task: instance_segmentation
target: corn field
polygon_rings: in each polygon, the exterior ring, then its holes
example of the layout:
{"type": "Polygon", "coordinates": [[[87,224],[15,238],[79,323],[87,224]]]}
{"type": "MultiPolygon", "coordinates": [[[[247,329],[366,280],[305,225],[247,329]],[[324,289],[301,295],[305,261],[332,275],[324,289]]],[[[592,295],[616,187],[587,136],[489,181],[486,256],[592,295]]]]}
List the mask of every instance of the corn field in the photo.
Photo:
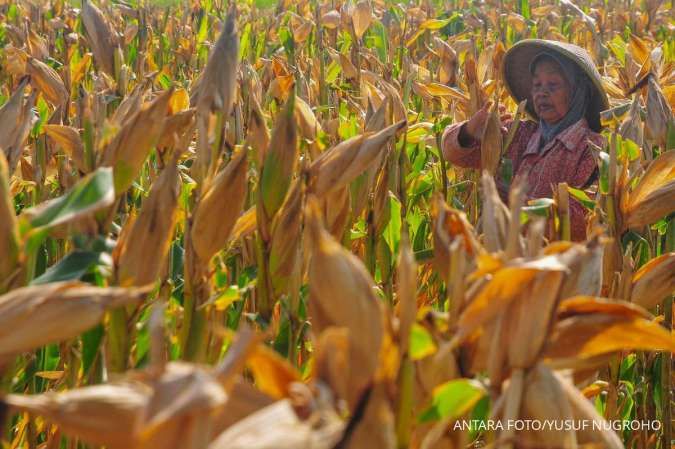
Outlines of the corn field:
{"type": "Polygon", "coordinates": [[[518,0],[239,0],[0,0],[0,444],[3,449],[265,449],[656,448],[675,448],[673,296],[675,289],[675,26],[672,1],[518,0]],[[497,164],[509,141],[499,133],[499,110],[526,121],[525,109],[507,94],[501,70],[505,50],[526,37],[576,43],[593,55],[611,104],[601,115],[606,145],[594,148],[598,166],[597,182],[586,191],[559,184],[552,198],[525,198],[522,184],[512,182],[508,204],[497,193],[495,170],[509,177],[508,164],[497,164]],[[481,150],[495,161],[494,170],[463,169],[445,160],[439,144],[445,127],[474,115],[488,100],[493,103],[481,150]],[[569,202],[573,197],[587,209],[587,241],[570,242],[569,202]],[[511,426],[510,422],[593,423],[540,429],[511,426]],[[613,423],[652,423],[615,427],[613,423]]]}

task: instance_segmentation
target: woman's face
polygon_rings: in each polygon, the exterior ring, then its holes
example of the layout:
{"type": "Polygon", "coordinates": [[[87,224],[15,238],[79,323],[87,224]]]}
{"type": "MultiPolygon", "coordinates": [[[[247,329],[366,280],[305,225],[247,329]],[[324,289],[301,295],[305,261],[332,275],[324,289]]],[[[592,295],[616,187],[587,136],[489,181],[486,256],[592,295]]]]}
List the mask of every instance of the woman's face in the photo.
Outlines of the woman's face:
{"type": "Polygon", "coordinates": [[[548,124],[554,124],[560,121],[566,114],[569,109],[571,97],[571,87],[565,78],[558,64],[549,60],[543,60],[537,63],[533,75],[531,94],[533,99],[535,111],[539,117],[548,124]]]}

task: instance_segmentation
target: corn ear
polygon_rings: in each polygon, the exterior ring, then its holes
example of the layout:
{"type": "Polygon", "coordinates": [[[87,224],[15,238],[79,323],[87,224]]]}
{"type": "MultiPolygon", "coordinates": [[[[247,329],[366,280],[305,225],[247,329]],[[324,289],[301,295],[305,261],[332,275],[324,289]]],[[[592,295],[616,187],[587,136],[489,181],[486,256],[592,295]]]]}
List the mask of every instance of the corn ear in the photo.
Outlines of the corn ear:
{"type": "Polygon", "coordinates": [[[33,94],[24,102],[24,94],[29,78],[27,77],[22,80],[17,89],[10,98],[0,109],[0,148],[6,155],[8,166],[8,173],[13,174],[22,153],[24,142],[28,136],[33,123],[36,118],[32,110],[35,103],[35,94],[33,94]]]}
{"type": "Polygon", "coordinates": [[[291,280],[294,275],[299,276],[300,251],[302,213],[303,198],[304,194],[302,184],[298,178],[294,183],[284,203],[273,221],[269,257],[269,270],[274,293],[277,297],[284,293],[290,293],[291,280]]]}
{"type": "Polygon", "coordinates": [[[318,335],[329,326],[346,326],[350,332],[350,370],[358,367],[358,371],[350,371],[348,403],[353,407],[376,370],[384,331],[381,305],[373,290],[374,283],[360,259],[346,250],[328,234],[321,221],[316,199],[312,198],[308,205],[306,220],[311,243],[311,260],[309,270],[310,297],[308,314],[312,317],[313,331],[318,335]]]}
{"type": "Polygon", "coordinates": [[[651,74],[649,77],[647,93],[647,111],[645,123],[645,129],[649,138],[660,146],[665,149],[667,139],[668,127],[673,125],[673,114],[671,109],[661,90],[655,77],[651,74]]]}
{"type": "Polygon", "coordinates": [[[264,161],[266,156],[266,152],[270,144],[270,133],[261,110],[260,105],[255,97],[251,97],[251,106],[249,124],[247,136],[247,141],[254,151],[255,157],[258,167],[262,167],[264,161]]]}
{"type": "Polygon", "coordinates": [[[199,85],[196,107],[200,114],[208,112],[221,112],[225,118],[229,116],[235,100],[238,63],[239,41],[235,25],[236,12],[232,9],[228,14],[223,29],[210,54],[199,85]]]}
{"type": "Polygon", "coordinates": [[[503,141],[503,137],[501,131],[500,121],[497,110],[498,106],[496,102],[493,109],[494,110],[490,111],[481,141],[481,167],[491,175],[494,175],[499,164],[502,151],[503,141]]]}
{"type": "Polygon", "coordinates": [[[207,263],[215,253],[224,247],[228,240],[235,223],[241,213],[246,195],[247,185],[247,151],[241,150],[235,153],[227,165],[213,180],[201,197],[194,213],[190,234],[192,244],[197,254],[203,263],[207,263]]]}
{"type": "Polygon", "coordinates": [[[13,410],[27,412],[33,415],[41,416],[58,425],[66,434],[75,435],[92,444],[105,445],[114,449],[135,448],[135,437],[141,429],[147,405],[151,397],[151,390],[139,383],[112,385],[108,384],[92,386],[61,393],[47,393],[33,396],[9,395],[3,401],[13,410]]]}
{"type": "Polygon", "coordinates": [[[180,189],[178,169],[175,164],[170,164],[163,171],[153,184],[148,197],[143,203],[140,214],[133,223],[129,233],[121,243],[123,247],[118,261],[118,281],[121,286],[140,286],[155,282],[165,265],[175,223],[175,215],[180,189]]]}
{"type": "Polygon", "coordinates": [[[407,236],[402,238],[397,268],[398,292],[399,337],[400,343],[400,350],[402,354],[407,354],[410,342],[410,335],[412,326],[416,319],[417,305],[416,295],[417,285],[416,279],[417,275],[417,265],[414,259],[407,236]]]}
{"type": "Polygon", "coordinates": [[[151,102],[145,105],[128,119],[113,139],[105,148],[101,156],[101,166],[108,166],[113,167],[114,182],[116,195],[120,196],[129,188],[140,171],[149,151],[156,143],[163,128],[168,109],[168,103],[171,97],[173,88],[161,94],[151,102]]]}
{"type": "MultiPolygon", "coordinates": [[[[549,368],[544,365],[539,364],[528,373],[523,399],[522,410],[525,417],[543,422],[550,420],[557,422],[565,422],[573,418],[573,411],[565,392],[560,384],[558,379],[549,368]]],[[[530,443],[543,448],[560,448],[573,449],[577,447],[576,434],[573,428],[560,430],[552,429],[544,429],[536,432],[529,432],[525,435],[518,435],[518,441],[524,444],[530,443]]]]}
{"type": "Polygon", "coordinates": [[[45,63],[33,58],[29,58],[27,62],[27,71],[38,90],[40,90],[46,99],[55,106],[63,106],[69,100],[69,95],[62,80],[57,72],[45,63]]]}
{"type": "Polygon", "coordinates": [[[316,426],[312,421],[305,421],[298,417],[289,399],[284,399],[266,407],[248,416],[232,426],[220,435],[209,445],[207,449],[331,449],[341,437],[344,428],[344,424],[335,413],[329,410],[319,413],[316,426]]]}
{"type": "Polygon", "coordinates": [[[0,252],[3,256],[0,259],[0,293],[4,292],[12,283],[11,279],[16,276],[16,272],[19,267],[19,238],[18,223],[14,209],[13,199],[9,185],[10,177],[6,160],[4,154],[0,151],[0,252]]]}
{"type": "Polygon", "coordinates": [[[485,238],[485,248],[490,252],[504,251],[506,247],[507,235],[511,218],[510,213],[506,205],[502,202],[497,190],[493,176],[487,171],[483,171],[481,180],[483,191],[483,210],[481,220],[483,231],[485,238]]]}
{"type": "Polygon", "coordinates": [[[88,42],[91,47],[94,54],[94,58],[97,63],[99,68],[111,76],[115,77],[114,62],[114,55],[118,42],[117,34],[104,15],[90,0],[84,0],[81,13],[81,17],[86,33],[88,42]]]}
{"type": "Polygon", "coordinates": [[[271,221],[281,206],[286,196],[290,186],[298,157],[297,140],[297,127],[294,112],[295,95],[291,94],[284,108],[278,115],[269,148],[266,153],[260,176],[258,211],[258,225],[265,241],[269,241],[271,221]]]}
{"type": "Polygon", "coordinates": [[[47,136],[63,149],[66,154],[74,163],[78,170],[84,173],[88,173],[92,169],[86,164],[84,153],[84,145],[77,129],[67,126],[62,125],[46,124],[43,129],[47,136]]]}
{"type": "Polygon", "coordinates": [[[353,137],[324,152],[320,157],[313,162],[309,169],[310,175],[312,177],[311,186],[312,193],[322,196],[347,185],[362,173],[375,161],[387,142],[391,138],[406,125],[406,121],[400,121],[376,133],[368,133],[353,137]]]}

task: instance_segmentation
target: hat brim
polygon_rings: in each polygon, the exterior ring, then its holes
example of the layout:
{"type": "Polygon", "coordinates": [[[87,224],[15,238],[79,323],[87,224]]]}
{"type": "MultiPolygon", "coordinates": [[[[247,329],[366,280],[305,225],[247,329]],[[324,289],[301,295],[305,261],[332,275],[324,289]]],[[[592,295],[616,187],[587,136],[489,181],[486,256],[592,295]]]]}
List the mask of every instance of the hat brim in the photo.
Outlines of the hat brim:
{"type": "Polygon", "coordinates": [[[607,97],[603,87],[601,77],[594,63],[586,51],[574,45],[553,41],[537,39],[527,39],[514,44],[505,54],[503,66],[503,78],[508,91],[517,102],[527,99],[526,110],[535,120],[539,119],[534,109],[530,91],[532,82],[532,76],[529,71],[530,65],[537,54],[544,50],[555,52],[562,59],[574,64],[584,71],[590,80],[593,88],[592,97],[586,113],[586,118],[590,128],[597,132],[601,131],[600,112],[607,109],[609,105],[607,97]]]}

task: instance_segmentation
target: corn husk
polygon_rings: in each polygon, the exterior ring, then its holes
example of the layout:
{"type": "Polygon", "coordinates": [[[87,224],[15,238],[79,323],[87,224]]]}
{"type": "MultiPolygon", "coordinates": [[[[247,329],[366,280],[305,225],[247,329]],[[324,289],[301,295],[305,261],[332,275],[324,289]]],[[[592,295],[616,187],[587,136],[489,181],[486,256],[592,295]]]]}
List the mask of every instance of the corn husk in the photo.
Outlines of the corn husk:
{"type": "Polygon", "coordinates": [[[92,386],[61,393],[48,393],[32,396],[8,395],[4,400],[11,409],[41,416],[50,422],[57,424],[61,430],[67,434],[78,436],[91,444],[106,445],[114,449],[135,448],[135,438],[141,430],[147,405],[150,400],[152,392],[150,388],[138,383],[114,385],[107,384],[92,386]]]}
{"type": "Polygon", "coordinates": [[[87,165],[84,155],[84,145],[77,129],[68,126],[60,125],[47,124],[42,126],[45,134],[57,144],[74,163],[78,170],[84,173],[88,173],[91,169],[87,165]]]}
{"type": "Polygon", "coordinates": [[[503,137],[501,131],[500,119],[497,110],[497,106],[496,102],[488,117],[487,122],[481,140],[481,165],[482,169],[487,171],[490,175],[494,175],[499,164],[502,151],[503,141],[503,137]]]}
{"type": "Polygon", "coordinates": [[[351,17],[353,25],[354,33],[359,40],[364,34],[370,25],[372,20],[372,8],[369,0],[360,0],[355,6],[351,17]]]}
{"type": "Polygon", "coordinates": [[[454,240],[458,238],[462,240],[462,246],[467,255],[474,256],[483,253],[483,249],[476,239],[473,227],[469,222],[464,212],[455,209],[448,206],[443,199],[441,194],[436,194],[433,200],[432,205],[433,228],[432,233],[434,248],[434,267],[442,278],[449,282],[450,265],[451,263],[450,250],[450,246],[454,240]]]}
{"type": "MultiPolygon", "coordinates": [[[[518,263],[498,269],[491,278],[472,300],[460,317],[458,324],[458,330],[455,337],[456,340],[461,340],[488,321],[493,319],[503,312],[504,308],[509,306],[512,302],[522,298],[525,294],[522,285],[532,285],[543,282],[542,278],[536,279],[541,275],[565,271],[566,267],[559,258],[552,256],[547,256],[535,260],[518,263]]],[[[539,288],[544,289],[542,283],[539,288]]]]}
{"type": "Polygon", "coordinates": [[[377,382],[372,388],[362,417],[350,439],[350,447],[359,448],[373,448],[392,449],[396,448],[395,418],[389,398],[387,396],[387,386],[381,382],[377,382]]]}
{"type": "Polygon", "coordinates": [[[338,398],[347,398],[349,395],[350,363],[350,331],[345,327],[329,326],[322,331],[316,338],[316,344],[317,352],[315,356],[313,368],[313,378],[320,380],[329,386],[334,395],[338,398]]]}
{"type": "Polygon", "coordinates": [[[272,231],[269,256],[269,270],[275,297],[285,293],[291,293],[290,287],[294,287],[292,280],[294,276],[299,277],[299,264],[301,260],[301,230],[303,197],[302,184],[299,180],[296,180],[272,224],[272,231]]]}
{"type": "Polygon", "coordinates": [[[5,398],[6,403],[14,409],[41,416],[56,424],[67,434],[77,436],[91,444],[101,444],[113,448],[150,449],[160,447],[171,449],[205,447],[212,438],[213,422],[215,415],[226,402],[226,394],[222,387],[211,374],[194,366],[181,362],[171,362],[159,376],[145,372],[131,373],[118,383],[85,387],[61,393],[48,393],[32,396],[10,395],[5,398]]]}
{"type": "Polygon", "coordinates": [[[203,263],[207,263],[215,253],[224,247],[228,240],[235,223],[242,211],[247,189],[247,157],[245,151],[241,150],[234,154],[227,165],[213,180],[211,184],[203,193],[193,216],[190,238],[195,251],[203,263]]]}
{"type": "Polygon", "coordinates": [[[139,173],[146,158],[151,148],[156,144],[164,126],[164,120],[167,114],[169,101],[172,94],[172,88],[161,94],[151,102],[145,105],[128,119],[110,143],[106,146],[101,155],[100,165],[113,167],[114,182],[116,196],[122,195],[130,186],[139,173]]]}
{"type": "Polygon", "coordinates": [[[233,10],[228,13],[222,32],[211,52],[198,87],[196,107],[200,114],[209,111],[214,112],[218,111],[228,118],[235,100],[238,59],[239,40],[235,25],[235,14],[233,10]]]}
{"type": "MultiPolygon", "coordinates": [[[[558,422],[565,422],[572,419],[573,413],[571,405],[558,379],[549,368],[544,365],[539,364],[528,373],[523,399],[522,418],[542,421],[551,420],[558,422]]],[[[542,448],[566,448],[571,449],[577,447],[576,434],[573,428],[560,430],[545,428],[540,431],[532,431],[525,433],[519,433],[517,437],[519,442],[535,445],[542,448]]]]}
{"type": "Polygon", "coordinates": [[[318,196],[323,196],[333,191],[346,186],[369,167],[376,159],[385,146],[386,142],[405,126],[407,122],[401,121],[381,130],[376,133],[366,133],[349,139],[324,152],[320,157],[313,162],[309,169],[312,180],[310,190],[318,196]]]}
{"type": "MultiPolygon", "coordinates": [[[[183,362],[170,362],[160,377],[147,376],[143,372],[137,377],[152,389],[153,395],[146,408],[142,430],[137,436],[137,449],[163,448],[178,449],[188,448],[193,449],[205,447],[214,437],[214,421],[217,414],[222,411],[227,399],[226,391],[212,373],[183,362]]],[[[132,373],[131,378],[136,378],[132,373]]]]}
{"type": "Polygon", "coordinates": [[[320,335],[322,331],[330,326],[348,327],[350,334],[350,373],[348,385],[349,396],[348,401],[353,408],[377,368],[379,351],[382,343],[383,327],[381,304],[373,292],[374,283],[361,260],[343,248],[324,228],[319,217],[319,212],[314,200],[308,210],[306,221],[308,226],[311,243],[311,260],[309,270],[310,297],[309,310],[315,334],[320,335]]]}
{"type": "Polygon", "coordinates": [[[124,286],[140,286],[155,282],[166,264],[168,251],[172,240],[176,216],[176,211],[180,189],[178,169],[175,164],[169,164],[152,185],[149,196],[143,203],[139,216],[131,225],[131,229],[122,242],[118,240],[119,256],[117,263],[117,273],[119,285],[124,286]]]}
{"type": "Polygon", "coordinates": [[[298,417],[289,399],[284,399],[253,413],[229,428],[221,434],[209,445],[208,449],[331,449],[339,439],[344,428],[344,424],[335,413],[329,410],[317,412],[316,420],[303,420],[298,417]]]}
{"type": "Polygon", "coordinates": [[[398,282],[397,286],[398,300],[399,330],[400,352],[405,355],[409,350],[411,328],[416,319],[417,305],[417,265],[414,259],[407,237],[404,237],[400,245],[400,250],[397,267],[397,278],[398,282]]]}
{"type": "Polygon", "coordinates": [[[513,368],[527,368],[533,365],[539,356],[548,336],[550,326],[555,316],[555,310],[558,303],[560,289],[564,275],[563,270],[540,272],[527,287],[521,284],[523,292],[514,304],[508,320],[505,324],[509,338],[508,345],[508,365],[513,368]]]}
{"type": "Polygon", "coordinates": [[[0,355],[14,354],[33,349],[49,343],[58,342],[75,337],[92,327],[101,321],[106,310],[140,301],[148,289],[100,288],[74,281],[52,283],[43,285],[26,287],[14,290],[0,297],[0,355]]]}
{"type": "Polygon", "coordinates": [[[624,215],[624,226],[629,229],[638,229],[655,222],[661,218],[675,211],[675,151],[668,151],[663,153],[651,163],[633,191],[622,197],[621,208],[624,215]]]}
{"type": "Polygon", "coordinates": [[[645,308],[650,309],[660,303],[675,291],[675,252],[671,252],[652,259],[635,272],[632,278],[631,301],[645,308]]]}
{"type": "Polygon", "coordinates": [[[266,152],[260,176],[257,222],[264,241],[268,241],[270,237],[270,231],[271,221],[283,203],[291,184],[298,157],[298,134],[294,111],[295,95],[289,97],[284,108],[277,117],[269,147],[266,152]]]}
{"type": "Polygon", "coordinates": [[[320,22],[322,26],[328,29],[334,29],[338,27],[340,23],[340,13],[334,9],[328,12],[327,12],[321,16],[320,22]]]}
{"type": "Polygon", "coordinates": [[[673,113],[660,88],[657,81],[654,76],[650,76],[648,84],[646,105],[647,111],[645,123],[646,136],[663,148],[666,148],[668,126],[673,124],[673,113]]]}
{"type": "Polygon", "coordinates": [[[118,39],[117,34],[104,15],[90,0],[84,0],[82,6],[81,17],[86,33],[89,44],[92,49],[94,56],[99,68],[111,76],[115,77],[114,58],[115,49],[118,44],[118,39]]]}
{"type": "Polygon", "coordinates": [[[56,71],[46,64],[34,58],[29,58],[27,62],[27,72],[31,77],[31,81],[40,92],[42,93],[46,100],[56,106],[62,106],[68,101],[69,95],[60,76],[56,71]]]}
{"type": "Polygon", "coordinates": [[[218,435],[233,425],[250,415],[274,403],[274,399],[263,393],[257,389],[249,382],[239,376],[228,390],[228,395],[226,401],[220,413],[215,416],[214,423],[214,434],[218,435]]]}
{"type": "Polygon", "coordinates": [[[302,137],[307,140],[312,141],[316,139],[319,132],[322,132],[322,128],[311,108],[309,104],[299,97],[296,97],[295,102],[295,115],[299,130],[302,137]]]}
{"type": "Polygon", "coordinates": [[[578,422],[585,421],[589,423],[589,429],[576,430],[576,439],[579,446],[594,444],[602,446],[609,449],[622,449],[624,446],[618,436],[598,413],[592,403],[573,385],[561,378],[558,374],[553,373],[558,379],[560,387],[562,388],[572,409],[573,419],[578,422]],[[594,430],[598,428],[601,430],[594,430]]]}
{"type": "Polygon", "coordinates": [[[186,109],[188,110],[181,111],[169,116],[165,119],[163,128],[156,146],[163,151],[173,148],[185,138],[191,139],[191,132],[194,132],[195,116],[195,109],[186,109]],[[190,136],[186,136],[189,132],[190,136]]]}
{"type": "Polygon", "coordinates": [[[0,148],[5,154],[8,164],[8,171],[11,175],[16,168],[22,152],[24,143],[36,118],[32,110],[35,103],[35,94],[31,95],[27,101],[24,101],[24,92],[29,80],[28,78],[24,78],[16,90],[5,104],[0,107],[0,148]]]}
{"type": "Polygon", "coordinates": [[[643,126],[640,115],[640,106],[639,97],[637,94],[631,104],[629,112],[619,128],[619,132],[623,138],[631,139],[632,140],[639,145],[641,145],[643,141],[643,126]]]}
{"type": "Polygon", "coordinates": [[[0,151],[0,252],[3,256],[0,259],[0,293],[12,284],[11,279],[16,276],[19,260],[19,234],[18,223],[14,209],[13,200],[9,185],[10,178],[7,163],[4,154],[0,151]]]}
{"type": "Polygon", "coordinates": [[[504,251],[506,247],[507,234],[511,217],[510,213],[506,205],[501,201],[493,177],[487,171],[483,171],[481,180],[483,191],[483,209],[481,221],[483,231],[485,238],[485,248],[490,252],[504,251]]]}
{"type": "Polygon", "coordinates": [[[258,101],[252,96],[249,124],[247,136],[247,142],[253,149],[258,167],[262,167],[270,141],[270,133],[259,105],[258,101]]]}

